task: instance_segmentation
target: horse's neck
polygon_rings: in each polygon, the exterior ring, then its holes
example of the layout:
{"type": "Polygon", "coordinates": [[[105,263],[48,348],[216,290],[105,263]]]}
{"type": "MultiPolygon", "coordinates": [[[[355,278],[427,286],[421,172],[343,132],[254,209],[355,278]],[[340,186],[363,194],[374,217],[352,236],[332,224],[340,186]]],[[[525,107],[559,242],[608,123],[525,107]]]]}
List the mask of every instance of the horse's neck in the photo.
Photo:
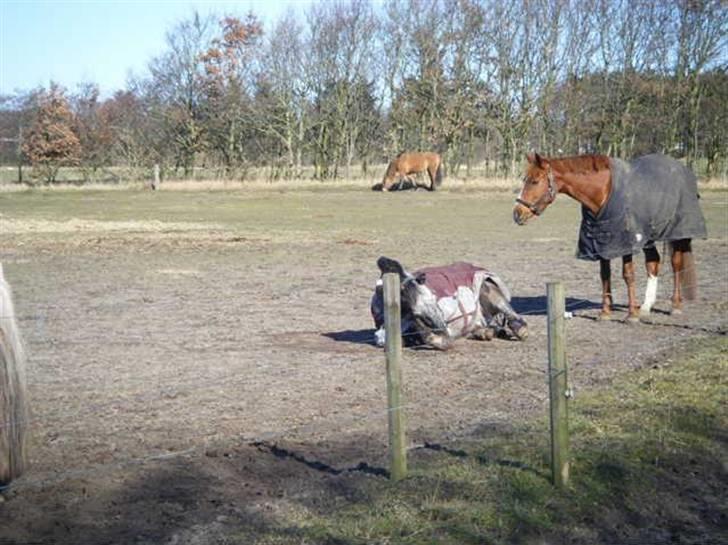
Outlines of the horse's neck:
{"type": "Polygon", "coordinates": [[[611,188],[611,179],[610,170],[606,169],[596,172],[584,173],[560,172],[554,167],[554,172],[559,192],[567,194],[585,206],[592,212],[596,214],[606,202],[609,196],[611,188]]]}

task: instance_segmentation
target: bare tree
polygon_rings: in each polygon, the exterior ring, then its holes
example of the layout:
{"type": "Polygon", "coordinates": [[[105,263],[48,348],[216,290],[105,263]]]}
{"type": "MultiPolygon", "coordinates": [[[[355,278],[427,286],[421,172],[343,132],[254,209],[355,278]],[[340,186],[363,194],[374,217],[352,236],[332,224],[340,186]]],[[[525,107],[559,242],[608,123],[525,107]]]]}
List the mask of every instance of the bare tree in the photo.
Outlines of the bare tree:
{"type": "Polygon", "coordinates": [[[219,22],[220,34],[213,39],[209,48],[201,57],[205,71],[201,78],[204,91],[204,123],[208,148],[221,157],[228,177],[232,172],[233,167],[242,165],[246,160],[245,143],[254,137],[252,122],[252,106],[258,49],[262,33],[262,26],[256,17],[251,12],[244,20],[230,16],[223,17],[219,22]]]}
{"type": "Polygon", "coordinates": [[[310,94],[313,113],[310,131],[314,145],[314,162],[317,178],[336,177],[341,166],[345,166],[348,176],[362,132],[361,116],[364,111],[362,104],[369,100],[367,93],[372,76],[372,61],[376,22],[369,0],[353,0],[349,2],[336,2],[314,5],[308,13],[310,34],[308,38],[307,50],[310,54],[305,64],[307,88],[310,94]]]}
{"type": "Polygon", "coordinates": [[[213,17],[202,17],[196,13],[191,19],[180,23],[167,34],[167,51],[152,61],[149,66],[150,78],[140,84],[151,113],[163,128],[170,142],[174,143],[174,167],[183,167],[185,176],[190,176],[197,157],[205,148],[205,129],[203,120],[203,106],[205,98],[205,67],[203,56],[208,50],[211,44],[214,21],[213,17]]]}
{"type": "Polygon", "coordinates": [[[91,82],[79,86],[79,90],[71,99],[72,108],[74,112],[74,132],[78,137],[81,148],[79,163],[85,181],[89,181],[96,173],[98,169],[111,164],[112,156],[111,157],[112,132],[106,110],[102,107],[102,103],[99,98],[100,94],[99,87],[91,82]]]}
{"type": "MultiPolygon", "coordinates": [[[[279,148],[285,163],[284,176],[289,177],[299,177],[302,171],[307,119],[306,92],[303,69],[304,57],[303,30],[296,20],[294,13],[289,11],[276,25],[270,33],[262,56],[256,91],[257,98],[254,110],[256,117],[256,127],[262,137],[268,141],[267,147],[279,148]]],[[[271,162],[276,163],[278,158],[274,157],[271,162]]]]}

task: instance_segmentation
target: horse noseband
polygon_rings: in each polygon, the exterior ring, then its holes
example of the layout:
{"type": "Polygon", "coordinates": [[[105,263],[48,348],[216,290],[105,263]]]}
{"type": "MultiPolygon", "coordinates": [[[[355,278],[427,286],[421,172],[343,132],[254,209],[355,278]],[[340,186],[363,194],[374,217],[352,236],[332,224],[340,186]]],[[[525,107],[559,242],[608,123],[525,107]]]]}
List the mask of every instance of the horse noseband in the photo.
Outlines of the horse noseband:
{"type": "Polygon", "coordinates": [[[540,196],[535,202],[531,203],[524,200],[519,197],[515,199],[515,202],[522,205],[530,210],[535,216],[540,216],[546,206],[550,204],[555,200],[557,192],[555,181],[551,167],[550,166],[547,174],[548,186],[548,191],[540,196]],[[548,197],[548,201],[543,203],[544,197],[548,197]],[[540,204],[544,204],[542,208],[538,208],[540,204]]]}

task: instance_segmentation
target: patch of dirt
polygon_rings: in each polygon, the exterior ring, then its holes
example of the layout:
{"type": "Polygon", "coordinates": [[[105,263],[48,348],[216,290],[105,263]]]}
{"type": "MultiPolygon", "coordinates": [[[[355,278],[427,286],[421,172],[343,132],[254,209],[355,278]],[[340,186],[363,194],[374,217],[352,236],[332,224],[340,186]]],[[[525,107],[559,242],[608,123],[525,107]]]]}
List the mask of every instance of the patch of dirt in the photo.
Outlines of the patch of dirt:
{"type": "MultiPolygon", "coordinates": [[[[725,272],[728,267],[728,245],[723,238],[709,249],[704,241],[695,241],[702,281],[700,298],[679,317],[667,314],[670,283],[666,276],[650,324],[625,324],[623,307],[612,322],[597,322],[599,291],[597,265],[573,259],[573,223],[547,224],[539,240],[513,240],[503,232],[481,230],[476,241],[462,235],[477,218],[463,214],[461,221],[430,228],[425,220],[393,238],[373,229],[342,236],[318,232],[250,237],[220,226],[187,224],[171,233],[169,225],[120,223],[96,233],[97,225],[84,225],[57,238],[39,237],[34,223],[24,230],[7,218],[17,235],[0,240],[0,254],[15,297],[30,356],[28,373],[32,412],[32,469],[7,492],[1,510],[0,541],[43,543],[211,543],[233,534],[243,542],[262,528],[278,528],[361,495],[360,479],[378,479],[376,472],[346,470],[358,467],[386,469],[387,418],[383,351],[373,346],[369,301],[377,274],[375,263],[380,254],[401,258],[411,268],[463,259],[487,266],[505,279],[515,295],[513,306],[527,318],[531,335],[525,343],[497,339],[489,342],[460,341],[452,351],[405,350],[404,379],[409,441],[446,445],[458,438],[497,432],[512,422],[544,415],[548,396],[545,377],[547,353],[545,281],[563,280],[568,297],[567,352],[574,391],[607,385],[616,375],[660,360],[689,338],[726,333],[725,272]]],[[[613,275],[619,303],[625,293],[618,274],[613,275]]],[[[449,203],[472,200],[472,196],[442,196],[449,203]]],[[[510,201],[503,200],[498,213],[509,218],[510,201]]],[[[48,228],[70,227],[51,221],[48,228]]]]}

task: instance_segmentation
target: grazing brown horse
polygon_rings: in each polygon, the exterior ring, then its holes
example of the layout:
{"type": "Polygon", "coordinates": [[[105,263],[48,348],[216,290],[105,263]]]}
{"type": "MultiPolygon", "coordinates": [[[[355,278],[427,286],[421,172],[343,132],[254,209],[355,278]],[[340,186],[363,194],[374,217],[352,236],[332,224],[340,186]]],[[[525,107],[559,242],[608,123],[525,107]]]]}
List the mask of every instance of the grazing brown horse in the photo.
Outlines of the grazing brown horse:
{"type": "Polygon", "coordinates": [[[402,178],[412,181],[410,175],[427,171],[430,179],[429,191],[434,191],[436,187],[441,185],[443,176],[441,156],[437,153],[431,152],[402,152],[390,162],[382,182],[382,191],[388,191],[396,182],[402,178]]]}
{"type": "Polygon", "coordinates": [[[541,214],[555,199],[558,193],[565,193],[582,204],[582,217],[577,258],[599,261],[602,286],[602,308],[600,319],[610,319],[612,305],[610,260],[621,255],[623,263],[623,275],[628,291],[628,321],[639,321],[639,314],[635,294],[635,279],[632,253],[641,249],[645,252],[648,279],[645,300],[640,310],[643,315],[648,315],[656,299],[660,257],[654,243],[659,240],[668,241],[672,249],[671,261],[674,277],[672,313],[681,313],[683,296],[687,299],[695,299],[697,278],[691,250],[691,238],[707,238],[704,220],[698,203],[697,182],[693,173],[678,161],[659,154],[640,157],[629,163],[600,155],[590,155],[561,158],[547,158],[530,153],[523,186],[513,211],[514,221],[520,225],[541,214]]]}

